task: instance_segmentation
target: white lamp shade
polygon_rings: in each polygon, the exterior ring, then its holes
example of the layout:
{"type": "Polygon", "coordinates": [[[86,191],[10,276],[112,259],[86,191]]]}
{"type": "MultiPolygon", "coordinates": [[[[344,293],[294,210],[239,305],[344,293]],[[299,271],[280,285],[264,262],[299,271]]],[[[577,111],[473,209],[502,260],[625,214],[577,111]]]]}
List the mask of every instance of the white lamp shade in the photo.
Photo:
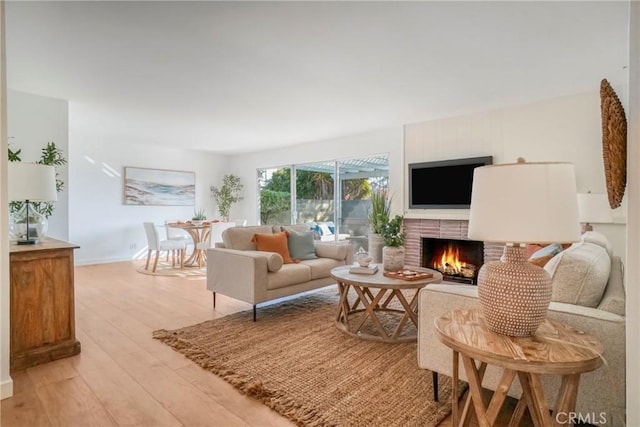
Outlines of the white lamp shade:
{"type": "Polygon", "coordinates": [[[580,222],[585,223],[608,223],[612,222],[613,218],[612,212],[609,205],[608,197],[606,194],[582,193],[577,194],[579,218],[580,222]]]}
{"type": "Polygon", "coordinates": [[[8,199],[11,201],[57,201],[57,196],[55,172],[55,167],[35,163],[13,162],[8,162],[8,199]]]}
{"type": "Polygon", "coordinates": [[[571,163],[516,163],[479,167],[475,169],[473,183],[468,236],[472,239],[489,242],[520,243],[535,243],[572,242],[579,241],[581,236],[578,216],[576,182],[574,168],[571,163]]]}

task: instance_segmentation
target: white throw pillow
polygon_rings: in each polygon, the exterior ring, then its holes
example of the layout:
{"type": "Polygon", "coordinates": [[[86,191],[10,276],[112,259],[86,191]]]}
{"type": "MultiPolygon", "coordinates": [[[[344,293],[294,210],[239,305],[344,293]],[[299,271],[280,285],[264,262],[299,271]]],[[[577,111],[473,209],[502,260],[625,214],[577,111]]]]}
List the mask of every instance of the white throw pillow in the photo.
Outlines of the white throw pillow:
{"type": "Polygon", "coordinates": [[[573,245],[550,260],[543,268],[551,275],[552,283],[552,301],[567,303],[591,307],[597,307],[601,300],[608,281],[611,267],[611,259],[605,247],[589,242],[582,242],[573,245]]]}

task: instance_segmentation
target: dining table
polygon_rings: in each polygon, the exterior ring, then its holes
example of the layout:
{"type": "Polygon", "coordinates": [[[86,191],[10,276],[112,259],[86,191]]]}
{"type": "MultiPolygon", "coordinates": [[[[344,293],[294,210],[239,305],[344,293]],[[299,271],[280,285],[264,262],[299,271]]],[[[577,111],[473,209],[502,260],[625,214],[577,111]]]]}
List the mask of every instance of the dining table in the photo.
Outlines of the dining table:
{"type": "Polygon", "coordinates": [[[188,258],[184,262],[184,267],[201,267],[206,259],[205,249],[198,249],[198,243],[206,241],[209,239],[209,235],[211,231],[212,222],[207,221],[200,223],[194,223],[190,221],[179,221],[177,222],[171,222],[166,224],[167,227],[181,229],[188,233],[191,237],[193,241],[193,249],[192,253],[188,254],[188,258]]]}

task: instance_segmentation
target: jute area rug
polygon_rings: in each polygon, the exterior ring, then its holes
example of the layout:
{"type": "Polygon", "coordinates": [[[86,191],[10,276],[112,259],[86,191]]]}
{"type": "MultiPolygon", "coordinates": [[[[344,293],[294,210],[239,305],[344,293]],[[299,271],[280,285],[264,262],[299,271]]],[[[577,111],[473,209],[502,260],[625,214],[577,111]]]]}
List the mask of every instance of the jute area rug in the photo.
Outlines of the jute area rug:
{"type": "Polygon", "coordinates": [[[251,311],[242,312],[172,331],[162,330],[154,332],[154,337],[182,353],[202,367],[221,377],[245,394],[252,396],[300,426],[435,426],[450,413],[451,378],[441,375],[439,402],[432,401],[432,372],[418,368],[415,343],[389,344],[354,338],[338,330],[334,324],[338,298],[336,287],[331,288],[258,309],[258,321],[253,323],[251,311]]]}

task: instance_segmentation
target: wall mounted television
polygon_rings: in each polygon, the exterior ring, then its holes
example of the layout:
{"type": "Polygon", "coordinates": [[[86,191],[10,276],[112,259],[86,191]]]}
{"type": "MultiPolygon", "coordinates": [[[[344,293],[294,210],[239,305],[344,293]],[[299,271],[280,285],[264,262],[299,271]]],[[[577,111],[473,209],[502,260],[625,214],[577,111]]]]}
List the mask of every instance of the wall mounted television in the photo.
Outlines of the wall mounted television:
{"type": "Polygon", "coordinates": [[[493,161],[492,156],[479,157],[409,164],[409,209],[466,209],[470,207],[473,178],[473,171],[476,167],[491,165],[493,161]]]}

